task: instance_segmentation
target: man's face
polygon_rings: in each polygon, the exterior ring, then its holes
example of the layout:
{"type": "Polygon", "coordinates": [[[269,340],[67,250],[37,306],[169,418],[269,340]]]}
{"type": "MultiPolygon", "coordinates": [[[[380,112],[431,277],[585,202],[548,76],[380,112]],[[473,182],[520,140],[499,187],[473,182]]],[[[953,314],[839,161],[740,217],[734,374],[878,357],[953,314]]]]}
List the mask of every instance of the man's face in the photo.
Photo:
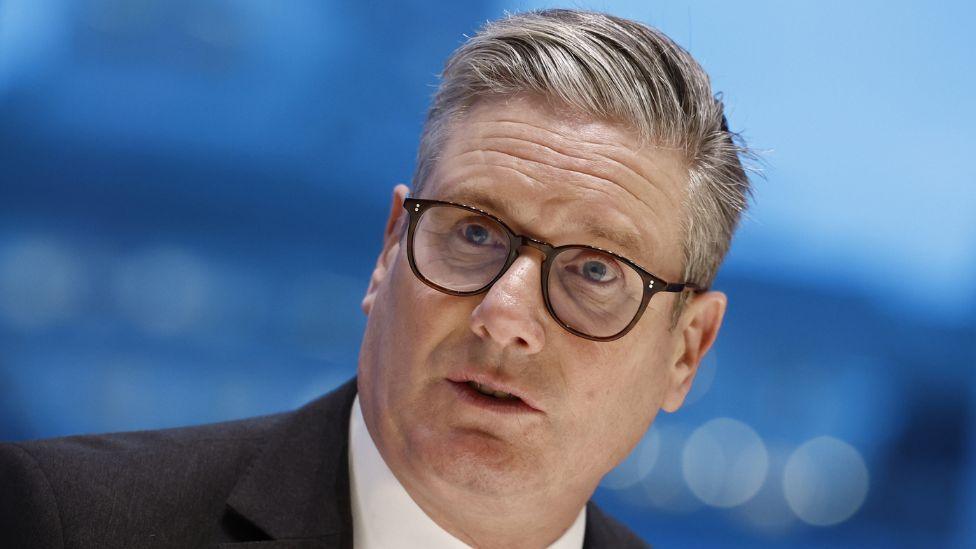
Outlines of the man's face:
{"type": "MultiPolygon", "coordinates": [[[[568,333],[550,317],[544,305],[540,281],[542,254],[527,248],[487,293],[472,297],[454,297],[428,287],[413,275],[406,256],[405,213],[395,197],[389,235],[364,305],[369,317],[359,364],[360,399],[369,430],[387,462],[407,488],[419,484],[486,495],[553,494],[572,489],[588,496],[602,477],[631,451],[661,408],[677,409],[693,377],[695,363],[682,371],[680,356],[684,349],[681,330],[669,331],[674,294],[658,293],[634,328],[618,341],[596,342],[568,333]],[[524,402],[513,408],[510,401],[496,406],[466,382],[471,379],[524,396],[524,402]]],[[[649,146],[640,149],[634,135],[618,127],[555,112],[540,102],[522,98],[478,103],[452,131],[422,197],[474,205],[503,219],[515,232],[555,244],[586,244],[615,251],[669,281],[681,281],[681,222],[686,170],[679,153],[649,146]],[[634,236],[628,248],[610,236],[614,234],[634,236]]]]}

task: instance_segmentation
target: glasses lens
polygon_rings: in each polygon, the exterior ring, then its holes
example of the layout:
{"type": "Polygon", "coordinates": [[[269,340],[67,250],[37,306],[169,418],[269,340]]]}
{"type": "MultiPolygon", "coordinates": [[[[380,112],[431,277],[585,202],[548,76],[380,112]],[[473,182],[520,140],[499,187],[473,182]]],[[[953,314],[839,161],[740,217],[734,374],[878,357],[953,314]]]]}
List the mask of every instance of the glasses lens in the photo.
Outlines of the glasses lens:
{"type": "Polygon", "coordinates": [[[450,206],[432,206],[423,213],[415,229],[413,244],[414,262],[422,276],[434,284],[453,291],[470,292],[482,289],[503,269],[509,252],[510,242],[507,233],[501,225],[489,217],[461,208],[450,206]]]}
{"type": "Polygon", "coordinates": [[[593,249],[576,247],[563,249],[553,260],[548,277],[548,290],[551,307],[559,320],[580,332],[595,337],[609,337],[617,334],[627,327],[637,314],[643,297],[643,280],[637,271],[629,265],[611,255],[593,249]]]}

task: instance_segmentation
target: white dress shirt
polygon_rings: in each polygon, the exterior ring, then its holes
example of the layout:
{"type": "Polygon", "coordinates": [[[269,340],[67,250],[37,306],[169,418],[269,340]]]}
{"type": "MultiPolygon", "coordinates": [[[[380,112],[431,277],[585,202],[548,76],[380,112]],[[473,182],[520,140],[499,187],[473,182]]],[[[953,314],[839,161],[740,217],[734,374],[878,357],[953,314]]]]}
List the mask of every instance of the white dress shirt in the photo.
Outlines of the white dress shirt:
{"type": "MultiPolygon", "coordinates": [[[[349,429],[349,457],[354,549],[380,549],[403,548],[441,549],[465,548],[470,547],[453,536],[434,522],[413,500],[396,478],[381,456],[366,427],[357,395],[353,404],[349,429]]],[[[548,549],[581,549],[583,544],[586,510],[584,506],[571,527],[548,549]]]]}

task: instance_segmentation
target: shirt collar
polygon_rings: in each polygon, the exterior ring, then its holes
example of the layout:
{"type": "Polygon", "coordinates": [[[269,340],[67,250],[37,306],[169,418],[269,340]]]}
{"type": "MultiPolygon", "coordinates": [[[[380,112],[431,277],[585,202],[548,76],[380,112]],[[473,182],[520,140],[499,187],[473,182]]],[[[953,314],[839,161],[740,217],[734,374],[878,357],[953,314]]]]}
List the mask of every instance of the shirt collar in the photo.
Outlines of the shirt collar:
{"type": "MultiPolygon", "coordinates": [[[[460,549],[468,546],[437,525],[412,499],[390,470],[380,454],[366,427],[357,395],[352,406],[349,428],[349,459],[352,508],[353,538],[356,549],[371,549],[391,547],[421,547],[435,549],[460,549]]],[[[585,506],[571,526],[549,549],[580,549],[583,545],[586,516],[585,506]]]]}

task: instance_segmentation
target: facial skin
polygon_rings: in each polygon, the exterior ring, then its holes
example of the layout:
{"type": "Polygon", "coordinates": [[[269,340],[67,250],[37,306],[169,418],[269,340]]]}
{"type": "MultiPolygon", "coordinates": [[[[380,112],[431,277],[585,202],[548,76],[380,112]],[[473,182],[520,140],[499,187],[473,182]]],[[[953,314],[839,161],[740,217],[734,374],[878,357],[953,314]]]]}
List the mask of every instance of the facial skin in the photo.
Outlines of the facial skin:
{"type": "MultiPolygon", "coordinates": [[[[360,356],[358,384],[365,422],[385,461],[416,502],[440,525],[469,545],[481,547],[542,547],[554,541],[569,527],[602,478],[633,449],[660,410],[675,411],[682,405],[701,359],[716,337],[727,301],[719,291],[700,294],[691,299],[674,330],[669,330],[674,294],[656,293],[637,325],[621,339],[608,342],[589,341],[565,331],[547,313],[540,288],[541,254],[528,247],[486,294],[459,298],[431,289],[414,276],[407,261],[405,231],[407,214],[401,205],[408,189],[396,186],[382,250],[362,307],[369,317],[360,356]],[[458,382],[472,375],[517,390],[538,410],[514,414],[490,412],[461,397],[458,382]]],[[[635,136],[620,127],[559,111],[538,100],[523,97],[480,102],[453,129],[435,170],[421,197],[473,204],[500,217],[516,232],[558,245],[587,244],[613,250],[668,281],[680,282],[682,201],[686,182],[686,166],[677,152],[646,146],[641,150],[635,136]],[[638,238],[629,248],[584,228],[583,219],[638,238]]]]}

